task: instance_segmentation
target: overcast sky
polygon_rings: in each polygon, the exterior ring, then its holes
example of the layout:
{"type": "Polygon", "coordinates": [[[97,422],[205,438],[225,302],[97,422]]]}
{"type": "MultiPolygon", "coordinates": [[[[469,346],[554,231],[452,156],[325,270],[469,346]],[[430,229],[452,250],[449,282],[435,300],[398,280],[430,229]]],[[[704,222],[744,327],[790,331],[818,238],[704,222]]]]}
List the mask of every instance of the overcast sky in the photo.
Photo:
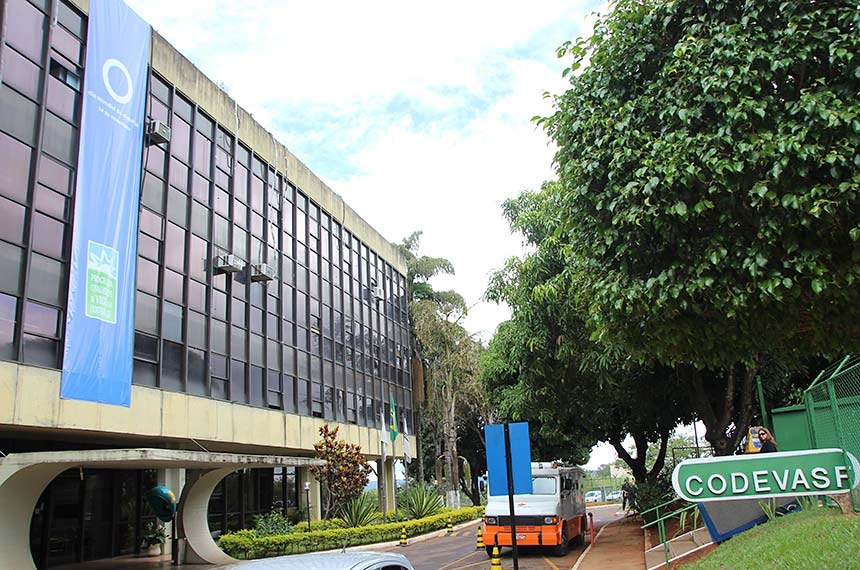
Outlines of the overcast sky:
{"type": "Polygon", "coordinates": [[[420,3],[397,1],[352,2],[273,0],[127,0],[129,5],[214,81],[220,85],[388,240],[397,243],[416,229],[422,231],[421,253],[450,259],[457,274],[433,282],[437,288],[458,290],[473,307],[465,323],[468,330],[488,341],[498,324],[510,315],[506,308],[480,302],[490,273],[521,252],[521,238],[511,235],[500,211],[501,202],[554,177],[548,138],[529,121],[534,116],[552,111],[543,92],[560,93],[566,86],[561,74],[566,62],[555,58],[555,47],[588,33],[602,0],[537,0],[530,2],[473,1],[420,3]]]}

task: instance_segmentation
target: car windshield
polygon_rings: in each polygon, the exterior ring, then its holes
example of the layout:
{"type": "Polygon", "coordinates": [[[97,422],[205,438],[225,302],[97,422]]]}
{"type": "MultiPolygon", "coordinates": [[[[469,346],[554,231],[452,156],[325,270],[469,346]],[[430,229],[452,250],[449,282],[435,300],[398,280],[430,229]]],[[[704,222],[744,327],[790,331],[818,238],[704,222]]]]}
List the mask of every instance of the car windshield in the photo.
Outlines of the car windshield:
{"type": "Polygon", "coordinates": [[[538,495],[552,495],[556,494],[556,479],[551,477],[533,477],[533,494],[538,495]]]}

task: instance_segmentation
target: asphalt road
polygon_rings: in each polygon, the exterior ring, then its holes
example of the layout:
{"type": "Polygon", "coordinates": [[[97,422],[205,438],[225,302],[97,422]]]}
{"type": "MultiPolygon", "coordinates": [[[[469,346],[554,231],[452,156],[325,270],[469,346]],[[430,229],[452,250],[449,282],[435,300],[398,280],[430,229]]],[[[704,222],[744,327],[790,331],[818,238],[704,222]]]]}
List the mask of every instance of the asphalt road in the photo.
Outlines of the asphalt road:
{"type": "MultiPolygon", "coordinates": [[[[417,570],[434,570],[489,569],[490,561],[485,551],[476,549],[476,537],[477,525],[471,525],[448,536],[442,530],[437,537],[403,547],[395,547],[388,549],[405,555],[417,570]]],[[[569,553],[563,557],[557,557],[553,555],[550,548],[519,548],[519,570],[569,570],[590,542],[590,533],[586,538],[585,546],[571,547],[569,553]]],[[[593,514],[595,526],[595,535],[602,526],[618,518],[619,505],[609,505],[587,509],[593,514]]],[[[502,567],[506,570],[513,568],[512,551],[506,547],[501,554],[502,567]]]]}

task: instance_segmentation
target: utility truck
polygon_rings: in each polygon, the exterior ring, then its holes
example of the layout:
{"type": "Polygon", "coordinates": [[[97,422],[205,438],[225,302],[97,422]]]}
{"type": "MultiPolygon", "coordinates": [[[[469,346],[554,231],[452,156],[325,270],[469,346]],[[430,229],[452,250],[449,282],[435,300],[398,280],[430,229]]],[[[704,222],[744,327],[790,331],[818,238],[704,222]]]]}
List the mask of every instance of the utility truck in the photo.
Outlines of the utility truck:
{"type": "MultiPolygon", "coordinates": [[[[554,548],[554,554],[561,556],[567,554],[570,543],[582,544],[587,526],[587,522],[583,491],[583,471],[576,467],[564,467],[555,462],[532,462],[531,467],[533,494],[514,494],[514,503],[517,547],[541,546],[554,548]]],[[[489,556],[494,546],[512,546],[511,521],[508,495],[489,497],[483,520],[483,540],[489,556]]]]}

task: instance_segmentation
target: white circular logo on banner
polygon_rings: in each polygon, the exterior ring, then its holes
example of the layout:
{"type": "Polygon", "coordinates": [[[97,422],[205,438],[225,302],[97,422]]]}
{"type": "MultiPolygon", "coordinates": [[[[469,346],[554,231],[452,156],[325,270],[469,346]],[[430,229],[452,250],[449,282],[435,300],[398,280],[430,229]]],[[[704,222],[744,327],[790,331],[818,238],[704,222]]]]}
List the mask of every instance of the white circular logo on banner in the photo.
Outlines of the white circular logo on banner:
{"type": "Polygon", "coordinates": [[[109,58],[105,62],[102,69],[102,76],[105,87],[112,98],[120,104],[126,104],[131,100],[133,93],[132,79],[128,70],[124,64],[118,60],[113,58],[109,58]],[[124,95],[116,92],[110,82],[109,73],[113,67],[117,69],[124,75],[126,82],[126,87],[124,95]]]}

